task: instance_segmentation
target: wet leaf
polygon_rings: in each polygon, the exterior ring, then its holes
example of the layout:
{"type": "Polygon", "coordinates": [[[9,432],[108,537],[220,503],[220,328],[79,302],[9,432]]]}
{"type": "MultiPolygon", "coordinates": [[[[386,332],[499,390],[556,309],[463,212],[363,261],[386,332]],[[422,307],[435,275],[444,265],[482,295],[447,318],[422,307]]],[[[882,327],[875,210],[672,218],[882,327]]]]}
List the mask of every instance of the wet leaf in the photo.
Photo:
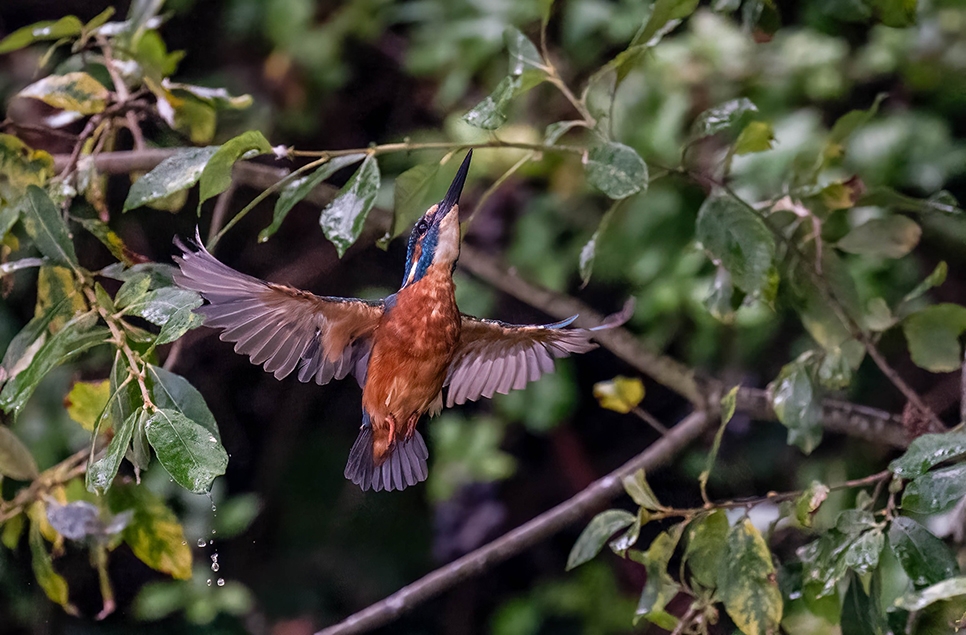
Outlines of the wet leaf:
{"type": "Polygon", "coordinates": [[[590,279],[600,240],[610,223],[619,206],[619,202],[615,202],[605,213],[593,235],[581,250],[579,260],[579,270],[581,277],[582,285],[586,286],[590,279]]]}
{"type": "Polygon", "coordinates": [[[179,412],[192,421],[201,425],[220,441],[220,434],[216,423],[201,394],[184,378],[161,367],[148,364],[146,370],[149,388],[153,402],[160,408],[174,410],[179,412]]]}
{"type": "Polygon", "coordinates": [[[163,325],[154,343],[157,347],[175,341],[189,331],[199,327],[203,324],[204,320],[203,316],[193,311],[194,307],[184,306],[175,311],[163,325]]]}
{"type": "Polygon", "coordinates": [[[635,520],[635,516],[628,511],[613,509],[602,512],[593,518],[580,535],[569,555],[566,568],[568,571],[594,558],[613,535],[617,532],[631,525],[635,520]]]}
{"type": "Polygon", "coordinates": [[[639,378],[630,378],[622,376],[617,376],[610,380],[596,383],[593,388],[593,393],[602,408],[625,414],[637,407],[644,398],[645,390],[643,383],[639,378]]]}
{"type": "Polygon", "coordinates": [[[76,614],[76,610],[69,602],[67,581],[54,570],[52,560],[41,532],[41,523],[46,520],[43,502],[36,502],[29,508],[29,514],[31,521],[29,532],[29,542],[32,558],[32,566],[35,578],[49,599],[61,606],[69,613],[76,614]]]}
{"type": "Polygon", "coordinates": [[[696,238],[720,265],[727,269],[735,285],[749,294],[756,294],[768,286],[776,250],[775,239],[761,218],[726,193],[715,192],[705,200],[698,213],[696,229],[696,238]]]}
{"type": "Polygon", "coordinates": [[[414,166],[397,177],[394,187],[394,209],[392,229],[388,239],[393,239],[402,233],[419,219],[425,213],[429,206],[429,196],[440,169],[440,165],[436,163],[414,166]]]}
{"type": "Polygon", "coordinates": [[[277,232],[288,213],[314,189],[341,169],[363,160],[368,155],[362,153],[332,158],[310,174],[301,176],[288,183],[279,190],[279,195],[274,210],[272,223],[259,233],[258,242],[264,242],[277,232]]]}
{"type": "Polygon", "coordinates": [[[675,24],[693,13],[698,4],[698,0],[656,0],[653,4],[650,14],[642,29],[636,34],[631,43],[631,47],[638,46],[654,46],[659,42],[655,38],[666,33],[670,22],[675,24]]]}
{"type": "Polygon", "coordinates": [[[625,490],[634,502],[646,509],[654,511],[666,509],[659,501],[646,479],[645,470],[641,469],[631,475],[624,477],[622,481],[625,490]]]}
{"type": "Polygon", "coordinates": [[[130,266],[134,264],[138,261],[139,256],[128,249],[118,234],[112,230],[108,224],[96,219],[76,219],[83,227],[100,241],[110,252],[113,256],[126,265],[130,266]]]}
{"type": "Polygon", "coordinates": [[[932,372],[952,372],[958,370],[962,363],[962,348],[958,339],[966,329],[966,307],[946,303],[931,306],[910,315],[903,322],[903,330],[909,346],[909,351],[914,363],[932,372]]]}
{"type": "Polygon", "coordinates": [[[523,85],[522,76],[506,76],[497,86],[492,93],[466,113],[461,119],[472,126],[488,130],[493,130],[498,128],[506,122],[507,116],[505,112],[506,107],[514,96],[520,91],[523,85]]]}
{"type": "Polygon", "coordinates": [[[67,267],[44,265],[39,269],[37,283],[37,302],[35,308],[35,316],[52,314],[47,327],[50,333],[56,333],[74,316],[88,310],[88,305],[78,286],[75,276],[67,267]]]}
{"type": "Polygon", "coordinates": [[[173,410],[161,409],[152,414],[145,424],[147,437],[156,454],[159,461],[178,484],[192,492],[203,493],[208,492],[214,479],[224,474],[228,461],[227,454],[217,438],[203,426],[189,419],[180,412],[173,410]]]}
{"type": "Polygon", "coordinates": [[[589,151],[585,169],[588,182],[611,198],[616,200],[625,198],[639,192],[646,191],[648,186],[648,170],[646,164],[634,148],[615,142],[611,142],[594,147],[589,151]]]}
{"type": "Polygon", "coordinates": [[[916,588],[938,583],[959,573],[959,567],[955,557],[946,544],[913,519],[906,517],[895,517],[890,525],[888,535],[890,548],[916,588]]]}
{"type": "Polygon", "coordinates": [[[926,514],[937,513],[948,510],[966,495],[966,462],[930,472],[913,479],[905,488],[902,498],[901,507],[907,511],[926,514]]]}
{"type": "Polygon", "coordinates": [[[932,214],[959,215],[963,213],[956,199],[948,192],[943,190],[925,199],[919,199],[902,194],[889,187],[882,186],[870,190],[858,200],[857,205],[864,206],[877,206],[889,208],[895,211],[925,214],[932,214]]]}
{"type": "Polygon", "coordinates": [[[133,183],[124,202],[122,211],[127,211],[162,199],[180,191],[188,189],[198,182],[206,166],[218,150],[220,146],[209,146],[207,147],[182,149],[165,159],[149,172],[133,183]]]}
{"type": "Polygon", "coordinates": [[[228,109],[237,110],[249,108],[253,102],[252,96],[247,94],[233,96],[223,87],[213,88],[181,83],[171,82],[166,78],[162,80],[162,87],[172,91],[183,91],[202,101],[208,105],[217,109],[228,109]]]}
{"type": "Polygon", "coordinates": [[[647,578],[635,612],[635,622],[642,617],[666,630],[673,629],[678,620],[665,611],[666,604],[677,594],[680,587],[669,574],[668,567],[683,530],[683,522],[666,531],[660,533],[653,541],[648,549],[643,555],[642,561],[647,571],[647,578]]]}
{"type": "Polygon", "coordinates": [[[0,424],[0,475],[22,481],[32,481],[39,476],[38,468],[35,460],[31,453],[15,434],[6,426],[0,424]]]}
{"type": "Polygon", "coordinates": [[[745,635],[759,635],[778,633],[783,611],[783,605],[770,552],[762,536],[747,518],[734,525],[728,533],[726,553],[718,578],[718,591],[727,613],[745,635]]]}
{"type": "Polygon", "coordinates": [[[110,337],[110,333],[106,327],[97,327],[97,313],[91,312],[76,317],[69,322],[57,333],[45,341],[27,367],[4,385],[0,395],[0,408],[17,416],[23,408],[39,382],[44,378],[49,371],[90,348],[103,343],[110,337]]]}
{"type": "Polygon", "coordinates": [[[109,491],[108,500],[112,513],[119,514],[132,509],[134,513],[131,521],[123,531],[123,538],[137,557],[150,567],[179,579],[188,580],[191,576],[192,552],[186,542],[182,527],[173,512],[154,494],[147,487],[137,486],[132,483],[118,483],[109,491]]]}
{"type": "Polygon", "coordinates": [[[753,121],[747,124],[739,135],[734,145],[734,155],[742,155],[766,151],[772,149],[774,140],[774,131],[771,124],[767,122],[753,121]]]}
{"type": "Polygon", "coordinates": [[[323,209],[319,221],[326,238],[332,242],[341,258],[347,250],[359,237],[369,212],[373,207],[380,185],[380,172],[376,158],[372,155],[368,155],[358,170],[340,191],[336,198],[323,209]]]}
{"type": "Polygon", "coordinates": [[[814,480],[809,487],[795,500],[795,516],[801,526],[806,527],[811,527],[814,515],[818,510],[821,505],[827,498],[830,491],[828,486],[814,480]]]}
{"type": "Polygon", "coordinates": [[[925,434],[918,437],[912,441],[904,454],[890,463],[889,468],[897,477],[909,479],[925,474],[930,468],[940,463],[966,455],[966,430],[945,433],[925,434]]]}
{"type": "Polygon", "coordinates": [[[845,388],[851,383],[852,371],[848,357],[841,347],[835,347],[825,351],[816,373],[819,384],[824,387],[834,390],[841,390],[845,388]]]}
{"type": "Polygon", "coordinates": [[[852,543],[855,535],[844,535],[837,531],[826,531],[816,540],[798,549],[797,553],[803,564],[803,581],[807,584],[816,583],[815,594],[816,598],[826,597],[835,592],[837,584],[848,572],[843,555],[852,543]]]}
{"type": "Polygon", "coordinates": [[[272,147],[260,131],[249,130],[224,143],[210,156],[201,173],[200,182],[199,213],[202,204],[209,199],[225,191],[230,185],[233,165],[239,160],[272,153],[272,147]]]}
{"type": "Polygon", "coordinates": [[[82,72],[72,72],[64,75],[50,75],[22,89],[16,96],[37,99],[55,108],[78,113],[82,115],[90,115],[102,112],[106,107],[110,94],[107,88],[89,74],[82,72]]]}
{"type": "Polygon", "coordinates": [[[509,63],[508,76],[519,76],[528,71],[546,72],[542,57],[534,44],[518,29],[511,26],[506,29],[504,35],[510,59],[509,63]]]}
{"type": "Polygon", "coordinates": [[[896,600],[895,605],[900,608],[910,611],[920,611],[936,602],[966,595],[966,575],[948,579],[916,592],[909,593],[896,600]]]}
{"type": "Polygon", "coordinates": [[[788,443],[798,446],[804,453],[810,454],[822,439],[821,414],[821,402],[808,371],[803,363],[797,361],[784,366],[771,387],[770,393],[772,406],[780,422],[788,428],[788,443]]]}
{"type": "Polygon", "coordinates": [[[872,512],[867,510],[851,509],[847,509],[840,512],[836,519],[835,529],[843,534],[850,536],[856,536],[867,530],[873,529],[877,527],[877,523],[872,512]]]}
{"type": "Polygon", "coordinates": [[[688,526],[687,535],[687,544],[684,554],[684,558],[691,573],[692,579],[708,590],[716,588],[719,574],[726,549],[729,526],[725,512],[721,510],[717,510],[699,518],[688,526]]]}
{"type": "Polygon", "coordinates": [[[51,325],[57,319],[70,313],[72,298],[65,297],[36,316],[15,336],[8,346],[1,364],[6,381],[10,380],[28,367],[36,354],[46,341],[48,334],[48,329],[52,330],[51,325]]]}
{"type": "Polygon", "coordinates": [[[859,535],[849,546],[843,554],[843,563],[850,569],[861,575],[865,575],[873,571],[878,565],[880,555],[883,549],[885,540],[881,529],[875,528],[859,535]]]}
{"type": "Polygon", "coordinates": [[[873,219],[851,230],[847,235],[837,242],[838,248],[849,253],[894,258],[899,258],[907,254],[918,244],[922,231],[919,225],[905,216],[897,215],[873,219]]]}
{"type": "Polygon", "coordinates": [[[162,287],[135,298],[123,307],[123,312],[128,315],[135,315],[159,326],[164,326],[180,311],[185,309],[189,311],[198,307],[204,302],[197,292],[177,287],[162,287]]]}
{"type": "Polygon", "coordinates": [[[106,406],[111,393],[110,381],[106,379],[99,381],[76,381],[65,399],[65,406],[69,416],[86,430],[93,431],[98,419],[106,406]]]}
{"type": "Polygon", "coordinates": [[[691,127],[690,142],[728,130],[736,125],[746,114],[758,112],[758,107],[747,98],[741,98],[731,100],[702,112],[697,118],[691,127]]]}
{"type": "Polygon", "coordinates": [[[25,47],[40,41],[52,41],[81,34],[82,24],[78,18],[72,15],[68,15],[55,21],[42,21],[17,29],[0,41],[0,54],[8,53],[25,47]]]}
{"type": "Polygon", "coordinates": [[[568,121],[561,121],[553,123],[547,126],[544,135],[544,144],[548,146],[552,146],[567,132],[573,128],[579,126],[583,126],[586,124],[581,120],[572,120],[568,121]]]}
{"type": "Polygon", "coordinates": [[[28,185],[26,192],[26,201],[21,219],[25,229],[33,240],[39,251],[53,263],[70,267],[76,270],[79,268],[77,258],[67,226],[53,202],[44,190],[34,185],[28,185]]]}
{"type": "Polygon", "coordinates": [[[103,456],[89,465],[86,474],[86,486],[89,492],[104,493],[111,487],[122,460],[130,445],[134,432],[140,421],[147,418],[146,410],[140,409],[132,413],[119,425],[114,426],[115,432],[103,456]]]}

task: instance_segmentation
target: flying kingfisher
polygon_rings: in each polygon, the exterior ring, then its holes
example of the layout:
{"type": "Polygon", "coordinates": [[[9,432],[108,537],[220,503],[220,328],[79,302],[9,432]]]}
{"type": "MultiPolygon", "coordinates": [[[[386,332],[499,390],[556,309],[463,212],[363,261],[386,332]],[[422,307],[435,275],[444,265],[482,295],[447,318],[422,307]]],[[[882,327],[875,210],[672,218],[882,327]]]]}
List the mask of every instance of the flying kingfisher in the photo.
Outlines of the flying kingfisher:
{"type": "Polygon", "coordinates": [[[428,448],[416,426],[423,414],[438,415],[445,401],[447,407],[523,387],[554,368],[552,359],[589,351],[597,346],[591,341],[594,331],[622,325],[630,316],[631,305],[593,329],[567,328],[577,317],[546,325],[513,325],[459,313],[452,276],[460,251],[459,200],[473,154],[468,152],[443,200],[429,208],[411,231],[403,283],[397,292],[380,301],[320,296],[284,285],[266,282],[234,270],[214,258],[197,240],[188,247],[174,239],[182,254],[174,259],[181,269],[174,279],[182,287],[199,292],[209,303],[197,310],[206,318],[206,326],[223,329],[220,339],[235,342],[234,350],[281,379],[296,371],[299,381],[321,384],[353,374],[362,387],[362,424],[345,469],[345,477],[365,490],[400,490],[427,479],[428,448]]]}

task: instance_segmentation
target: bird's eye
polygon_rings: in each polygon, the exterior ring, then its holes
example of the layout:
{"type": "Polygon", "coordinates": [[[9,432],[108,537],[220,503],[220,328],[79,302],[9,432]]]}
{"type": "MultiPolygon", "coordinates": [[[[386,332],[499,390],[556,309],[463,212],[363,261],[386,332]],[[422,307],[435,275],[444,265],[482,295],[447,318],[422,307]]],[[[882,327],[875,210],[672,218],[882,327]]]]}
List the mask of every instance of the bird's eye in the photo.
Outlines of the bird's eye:
{"type": "Polygon", "coordinates": [[[420,219],[416,226],[416,231],[420,234],[425,233],[428,227],[428,224],[425,219],[420,219]]]}

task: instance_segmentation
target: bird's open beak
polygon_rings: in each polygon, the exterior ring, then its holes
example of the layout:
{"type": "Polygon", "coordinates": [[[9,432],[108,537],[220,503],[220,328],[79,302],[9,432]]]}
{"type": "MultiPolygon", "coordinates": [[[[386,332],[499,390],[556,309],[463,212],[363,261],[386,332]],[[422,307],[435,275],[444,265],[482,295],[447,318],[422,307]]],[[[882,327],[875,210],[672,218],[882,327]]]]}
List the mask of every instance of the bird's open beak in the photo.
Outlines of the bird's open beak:
{"type": "Polygon", "coordinates": [[[459,202],[471,161],[472,155],[472,148],[467,154],[459,168],[456,175],[447,192],[443,200],[438,204],[436,212],[436,217],[441,219],[447,215],[459,202]]]}

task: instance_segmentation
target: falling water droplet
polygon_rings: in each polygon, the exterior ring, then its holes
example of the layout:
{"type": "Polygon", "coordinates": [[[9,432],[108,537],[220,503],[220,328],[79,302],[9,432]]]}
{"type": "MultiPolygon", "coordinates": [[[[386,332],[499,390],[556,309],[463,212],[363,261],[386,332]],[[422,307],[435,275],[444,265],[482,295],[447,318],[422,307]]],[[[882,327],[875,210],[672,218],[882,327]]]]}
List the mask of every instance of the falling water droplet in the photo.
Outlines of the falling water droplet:
{"type": "Polygon", "coordinates": [[[210,586],[212,585],[212,581],[211,579],[207,579],[207,586],[211,587],[210,586]]]}
{"type": "Polygon", "coordinates": [[[221,587],[225,585],[225,580],[222,578],[218,578],[217,583],[218,586],[221,587]]]}
{"type": "Polygon", "coordinates": [[[199,538],[197,542],[198,547],[202,548],[208,545],[204,538],[199,538]]]}
{"type": "Polygon", "coordinates": [[[211,570],[214,572],[218,572],[220,568],[220,566],[217,562],[213,562],[211,566],[211,570]]]}

